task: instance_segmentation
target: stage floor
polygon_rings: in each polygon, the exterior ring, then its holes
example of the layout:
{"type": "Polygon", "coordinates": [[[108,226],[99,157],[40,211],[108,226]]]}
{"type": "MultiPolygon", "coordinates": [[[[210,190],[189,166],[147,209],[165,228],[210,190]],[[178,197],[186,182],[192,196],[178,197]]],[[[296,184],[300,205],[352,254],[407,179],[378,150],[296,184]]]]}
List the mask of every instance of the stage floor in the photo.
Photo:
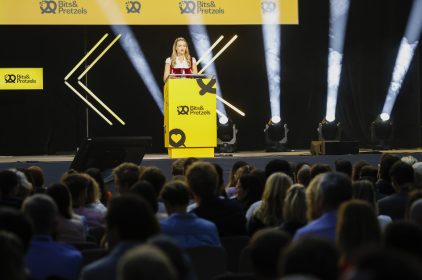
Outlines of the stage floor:
{"type": "MultiPolygon", "coordinates": [[[[213,158],[208,158],[203,160],[218,164],[222,167],[224,174],[224,179],[227,180],[233,164],[239,160],[245,161],[259,169],[264,169],[266,164],[271,160],[277,158],[284,159],[292,163],[307,162],[311,164],[318,163],[323,163],[328,164],[334,167],[334,161],[338,159],[348,159],[353,163],[359,160],[364,160],[374,166],[378,164],[382,153],[393,153],[399,156],[412,155],[422,162],[422,148],[417,149],[403,149],[378,151],[366,149],[361,149],[359,154],[339,155],[313,155],[307,150],[297,150],[286,152],[273,152],[269,153],[262,151],[247,151],[229,154],[218,154],[213,158]]],[[[60,180],[61,175],[68,169],[75,155],[43,155],[41,156],[0,156],[0,170],[11,168],[27,168],[33,165],[37,165],[44,169],[45,179],[47,185],[51,184],[60,180]]],[[[170,180],[171,176],[171,163],[174,161],[166,154],[146,154],[143,159],[141,165],[148,166],[158,166],[170,180]]]]}

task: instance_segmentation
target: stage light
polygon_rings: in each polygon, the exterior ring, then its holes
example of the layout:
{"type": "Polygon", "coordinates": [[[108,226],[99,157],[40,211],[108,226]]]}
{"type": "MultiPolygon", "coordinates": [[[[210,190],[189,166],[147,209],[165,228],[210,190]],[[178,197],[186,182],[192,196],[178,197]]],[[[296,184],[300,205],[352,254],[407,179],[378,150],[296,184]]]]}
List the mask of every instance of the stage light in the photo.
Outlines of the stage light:
{"type": "Polygon", "coordinates": [[[262,8],[262,17],[263,21],[262,30],[264,46],[266,67],[268,83],[270,106],[272,116],[281,116],[280,107],[280,85],[281,67],[280,65],[281,31],[279,23],[279,8],[280,4],[279,1],[273,1],[275,9],[271,13],[262,8]]]}
{"type": "Polygon", "coordinates": [[[335,119],[338,91],[342,68],[343,51],[344,47],[344,41],[350,4],[350,0],[330,0],[330,9],[329,32],[329,47],[328,62],[327,85],[326,119],[327,120],[333,120],[335,119]]]}
{"type": "Polygon", "coordinates": [[[385,149],[389,149],[391,144],[392,138],[392,133],[393,129],[392,122],[389,115],[388,115],[384,113],[380,115],[371,123],[371,140],[373,147],[374,148],[385,149]]]}
{"type": "Polygon", "coordinates": [[[235,124],[226,116],[222,116],[218,119],[217,128],[217,143],[216,152],[221,153],[233,153],[237,151],[237,133],[238,131],[235,124]]]}
{"type": "Polygon", "coordinates": [[[402,39],[399,49],[394,68],[391,81],[383,108],[382,112],[390,115],[394,106],[396,100],[401,88],[404,79],[409,68],[416,49],[418,45],[420,36],[422,29],[422,0],[414,0],[404,36],[402,39]]]}
{"type": "Polygon", "coordinates": [[[319,123],[317,131],[318,131],[318,137],[320,141],[339,141],[341,138],[341,127],[340,122],[339,122],[334,119],[330,121],[325,118],[319,123]]]}
{"type": "Polygon", "coordinates": [[[266,152],[274,152],[287,151],[286,146],[288,139],[288,129],[287,124],[282,122],[281,118],[278,116],[274,116],[270,120],[266,125],[264,130],[265,136],[266,148],[266,152]]]}
{"type": "Polygon", "coordinates": [[[388,121],[390,119],[390,115],[386,113],[382,113],[381,115],[380,113],[380,117],[382,121],[388,121]]]}

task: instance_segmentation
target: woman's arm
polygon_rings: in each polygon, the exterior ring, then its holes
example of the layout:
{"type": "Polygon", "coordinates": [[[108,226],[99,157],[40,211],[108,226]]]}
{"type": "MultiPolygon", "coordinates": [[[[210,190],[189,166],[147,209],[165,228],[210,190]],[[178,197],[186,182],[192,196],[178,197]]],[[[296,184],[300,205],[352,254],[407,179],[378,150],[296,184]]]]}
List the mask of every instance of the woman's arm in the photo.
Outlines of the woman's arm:
{"type": "Polygon", "coordinates": [[[167,79],[170,74],[170,64],[165,64],[165,67],[163,79],[164,83],[165,83],[167,79]]]}
{"type": "Polygon", "coordinates": [[[197,74],[198,72],[196,62],[196,60],[193,60],[192,63],[192,68],[191,66],[192,70],[192,74],[197,74]]]}

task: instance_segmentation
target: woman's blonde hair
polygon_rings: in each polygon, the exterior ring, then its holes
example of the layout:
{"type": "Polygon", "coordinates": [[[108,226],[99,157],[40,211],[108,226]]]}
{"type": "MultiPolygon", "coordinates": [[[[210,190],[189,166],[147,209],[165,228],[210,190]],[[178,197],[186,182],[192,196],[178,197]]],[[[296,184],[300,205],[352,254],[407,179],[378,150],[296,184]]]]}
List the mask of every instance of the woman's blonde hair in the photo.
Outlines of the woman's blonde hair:
{"type": "Polygon", "coordinates": [[[280,225],[283,221],[283,206],[287,191],[293,183],[291,178],[287,175],[280,172],[278,172],[271,175],[267,180],[265,185],[264,192],[262,198],[262,203],[260,207],[256,210],[255,215],[264,225],[269,226],[276,226],[280,225]]]}
{"type": "Polygon", "coordinates": [[[292,222],[305,224],[307,221],[306,216],[307,210],[306,212],[307,207],[306,202],[305,187],[300,184],[293,184],[288,190],[284,201],[284,205],[283,214],[285,222],[292,222]]]}
{"type": "Polygon", "coordinates": [[[187,41],[183,37],[179,37],[175,39],[173,46],[171,58],[171,63],[172,67],[176,66],[176,62],[177,54],[176,47],[178,42],[181,41],[185,42],[186,46],[185,58],[189,67],[191,67],[191,58],[187,41]]]}
{"type": "Polygon", "coordinates": [[[306,190],[306,196],[307,214],[307,218],[308,222],[309,222],[316,219],[321,216],[321,212],[320,208],[318,204],[320,199],[321,194],[320,193],[320,184],[324,175],[324,173],[318,175],[314,178],[313,178],[309,184],[309,185],[306,190]]]}

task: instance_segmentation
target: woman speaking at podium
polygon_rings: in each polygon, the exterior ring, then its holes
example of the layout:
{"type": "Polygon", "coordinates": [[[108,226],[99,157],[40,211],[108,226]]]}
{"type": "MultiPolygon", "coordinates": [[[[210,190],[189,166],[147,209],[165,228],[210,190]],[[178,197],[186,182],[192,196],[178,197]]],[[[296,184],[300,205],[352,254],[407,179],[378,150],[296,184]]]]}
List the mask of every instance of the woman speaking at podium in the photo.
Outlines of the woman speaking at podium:
{"type": "Polygon", "coordinates": [[[167,79],[170,74],[177,74],[181,75],[188,74],[197,74],[196,58],[190,56],[189,50],[187,42],[184,38],[180,37],[175,40],[173,46],[172,53],[171,57],[168,57],[165,62],[165,68],[164,75],[163,79],[165,84],[167,79]]]}

